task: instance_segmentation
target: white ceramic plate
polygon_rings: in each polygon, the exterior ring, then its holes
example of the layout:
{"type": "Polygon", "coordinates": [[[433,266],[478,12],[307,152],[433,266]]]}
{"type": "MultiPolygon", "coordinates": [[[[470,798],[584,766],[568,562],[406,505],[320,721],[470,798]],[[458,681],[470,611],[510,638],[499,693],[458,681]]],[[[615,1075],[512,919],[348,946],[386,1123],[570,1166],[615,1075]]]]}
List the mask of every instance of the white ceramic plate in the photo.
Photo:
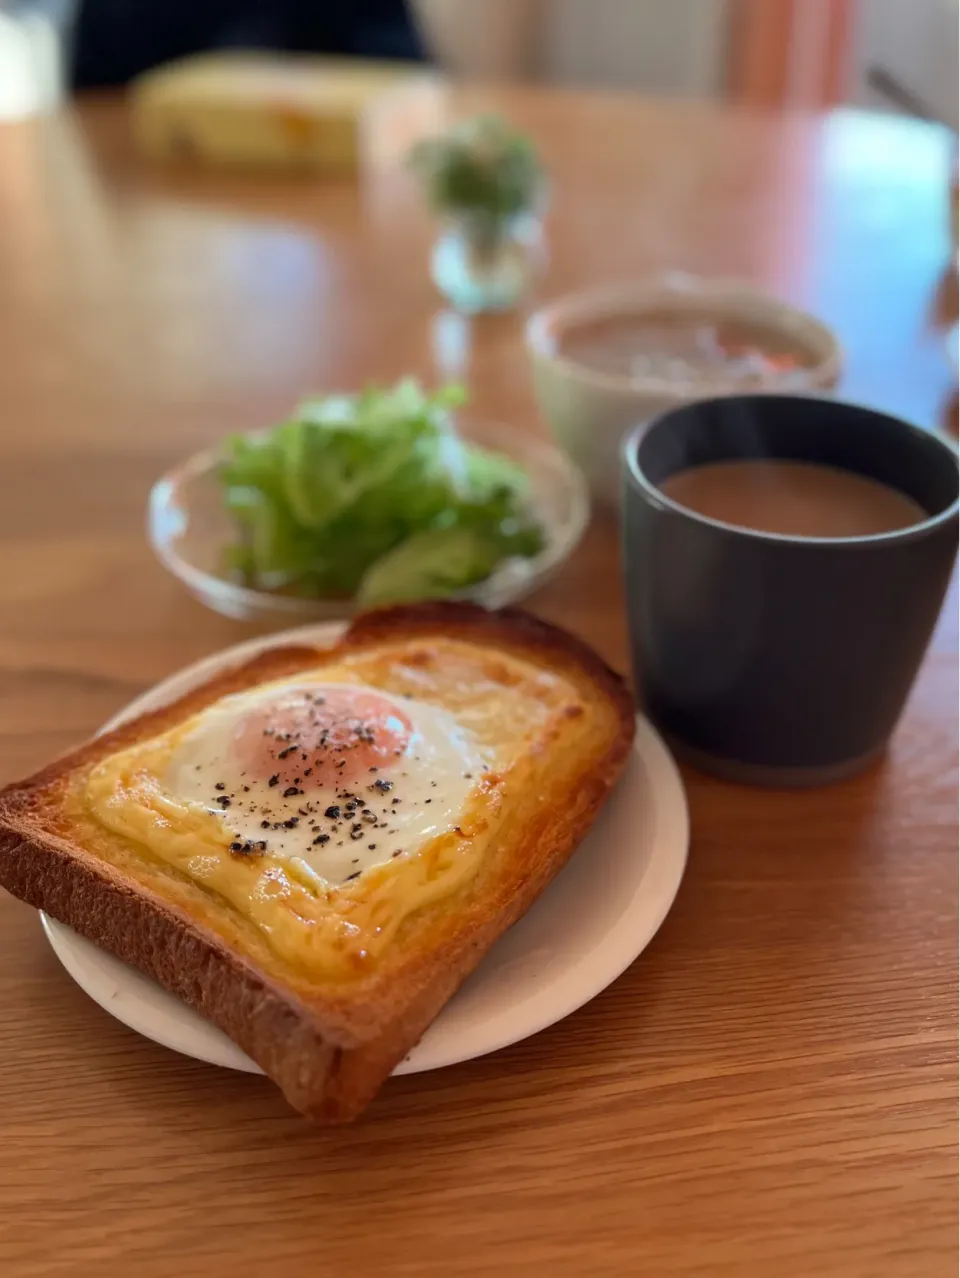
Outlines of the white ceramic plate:
{"type": "MultiPolygon", "coordinates": [[[[574,1012],[618,977],[650,942],[670,908],[682,878],[688,847],[688,814],[681,780],[670,754],[650,725],[640,718],[635,745],[623,779],[587,839],[532,909],[499,941],[395,1072],[399,1074],[427,1071],[489,1053],[531,1035],[574,1012]]],[[[259,1073],[259,1068],[222,1033],[158,985],[48,916],[41,915],[45,932],[57,956],[82,989],[114,1017],[149,1038],[182,1053],[218,1065],[259,1073]]],[[[184,669],[139,697],[104,726],[103,731],[167,703],[225,669],[277,644],[306,641],[325,646],[335,641],[344,626],[328,623],[276,634],[233,647],[184,669]]]]}

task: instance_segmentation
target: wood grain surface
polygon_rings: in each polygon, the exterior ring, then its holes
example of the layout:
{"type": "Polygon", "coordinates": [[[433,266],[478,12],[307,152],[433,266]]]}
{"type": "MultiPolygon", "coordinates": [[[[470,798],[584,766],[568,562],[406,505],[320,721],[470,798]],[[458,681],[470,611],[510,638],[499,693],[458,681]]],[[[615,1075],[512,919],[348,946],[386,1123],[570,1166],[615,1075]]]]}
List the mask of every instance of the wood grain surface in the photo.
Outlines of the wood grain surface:
{"type": "MultiPolygon", "coordinates": [[[[592,1004],[539,1036],[479,1061],[389,1083],[363,1122],[346,1130],[312,1130],[262,1080],[204,1066],[148,1043],[104,1014],[63,974],[29,908],[0,898],[0,1271],[8,1278],[135,1274],[139,1278],[253,1275],[643,1275],[691,1278],[951,1278],[956,1271],[957,626],[952,596],[889,756],[867,776],[802,795],[746,790],[687,773],[693,831],[689,871],[674,910],[644,956],[592,1004]]],[[[189,450],[281,416],[301,393],[414,374],[464,376],[479,414],[539,431],[520,337],[521,315],[466,321],[443,310],[425,273],[431,230],[398,160],[408,136],[453,111],[502,108],[536,136],[552,173],[551,266],[540,295],[669,267],[742,275],[813,308],[837,329],[848,351],[847,394],[936,426],[955,381],[928,315],[947,256],[948,145],[934,129],[885,117],[766,118],[701,106],[547,91],[423,95],[383,113],[371,130],[371,159],[358,185],[144,172],[130,153],[120,102],[91,100],[76,114],[0,127],[0,776],[7,781],[83,738],[137,692],[187,662],[252,633],[195,605],[152,559],[143,534],[145,496],[155,475],[189,450]]],[[[575,630],[621,667],[626,653],[614,525],[600,517],[566,571],[531,601],[536,611],[575,630]]]]}

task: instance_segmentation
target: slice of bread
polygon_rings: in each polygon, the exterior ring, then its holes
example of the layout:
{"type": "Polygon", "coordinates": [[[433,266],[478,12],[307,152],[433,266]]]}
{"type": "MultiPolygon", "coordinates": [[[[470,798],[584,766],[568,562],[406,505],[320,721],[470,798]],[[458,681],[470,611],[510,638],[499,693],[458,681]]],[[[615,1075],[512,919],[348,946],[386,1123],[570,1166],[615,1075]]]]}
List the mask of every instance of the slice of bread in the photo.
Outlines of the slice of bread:
{"type": "MultiPolygon", "coordinates": [[[[497,612],[451,603],[393,608],[358,618],[335,648],[277,647],[197,688],[176,702],[97,738],[31,777],[0,791],[0,885],[145,972],[224,1031],[274,1080],[294,1107],[321,1122],[355,1118],[498,937],[530,907],[586,834],[624,767],[634,733],[634,707],[622,680],[580,641],[521,612],[497,612]],[[85,806],[92,772],[171,733],[221,699],[260,684],[326,674],[435,703],[484,743],[494,763],[484,777],[484,819],[466,820],[419,851],[330,889],[300,887],[290,945],[277,946],[272,927],[193,873],[194,861],[168,860],[164,849],[120,837],[85,806]],[[317,949],[312,910],[325,920],[366,919],[370,926],[355,950],[317,949]]],[[[232,856],[223,846],[223,873],[263,884],[248,857],[232,856]]]]}

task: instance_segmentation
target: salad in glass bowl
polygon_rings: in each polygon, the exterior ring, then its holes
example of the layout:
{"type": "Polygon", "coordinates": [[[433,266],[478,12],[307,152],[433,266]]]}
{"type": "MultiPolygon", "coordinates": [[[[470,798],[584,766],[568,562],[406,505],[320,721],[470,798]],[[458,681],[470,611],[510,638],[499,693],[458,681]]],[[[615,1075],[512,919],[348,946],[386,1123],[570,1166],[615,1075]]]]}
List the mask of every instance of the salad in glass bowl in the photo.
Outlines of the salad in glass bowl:
{"type": "Polygon", "coordinates": [[[455,424],[452,409],[464,401],[458,387],[427,394],[411,379],[393,388],[304,400],[289,420],[269,430],[228,438],[222,446],[196,455],[158,481],[150,496],[149,535],[158,557],[202,602],[227,615],[246,619],[272,617],[289,621],[344,617],[364,608],[431,598],[467,598],[491,606],[503,606],[540,585],[571,552],[587,524],[588,500],[581,475],[558,449],[520,432],[485,426],[455,424]]]}

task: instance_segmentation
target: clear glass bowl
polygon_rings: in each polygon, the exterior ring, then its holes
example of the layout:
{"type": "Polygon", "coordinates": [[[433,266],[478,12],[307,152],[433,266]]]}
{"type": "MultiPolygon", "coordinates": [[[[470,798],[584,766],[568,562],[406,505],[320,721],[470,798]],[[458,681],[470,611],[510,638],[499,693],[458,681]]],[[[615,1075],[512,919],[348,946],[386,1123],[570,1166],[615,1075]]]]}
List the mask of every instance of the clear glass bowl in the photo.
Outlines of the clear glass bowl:
{"type": "MultiPolygon", "coordinates": [[[[269,621],[289,626],[310,621],[348,618],[358,609],[351,599],[305,598],[249,588],[234,581],[222,570],[222,550],[235,536],[233,523],[223,503],[217,469],[223,457],[222,448],[214,448],[194,455],[159,479],[149,493],[148,536],[158,558],[200,602],[223,615],[242,620],[269,621]]],[[[506,560],[489,578],[456,595],[491,608],[504,606],[532,592],[554,575],[579,542],[589,519],[589,501],[583,477],[562,451],[543,441],[507,427],[467,423],[459,426],[463,438],[506,455],[521,465],[530,478],[532,503],[546,531],[546,547],[536,558],[506,560]]]]}

